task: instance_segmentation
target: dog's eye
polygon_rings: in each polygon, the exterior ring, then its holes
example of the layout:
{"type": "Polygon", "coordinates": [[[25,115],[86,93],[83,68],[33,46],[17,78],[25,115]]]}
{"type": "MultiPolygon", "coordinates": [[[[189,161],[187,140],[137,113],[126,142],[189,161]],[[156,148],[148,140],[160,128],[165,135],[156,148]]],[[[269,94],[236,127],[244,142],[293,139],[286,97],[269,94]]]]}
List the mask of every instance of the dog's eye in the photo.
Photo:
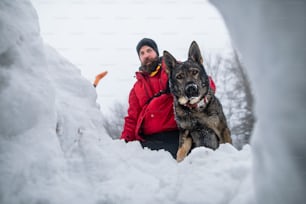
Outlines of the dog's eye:
{"type": "Polygon", "coordinates": [[[182,74],[178,74],[176,77],[176,79],[181,80],[179,79],[183,79],[184,75],[182,74]]]}
{"type": "Polygon", "coordinates": [[[199,71],[197,70],[192,70],[192,75],[197,75],[199,71]]]}

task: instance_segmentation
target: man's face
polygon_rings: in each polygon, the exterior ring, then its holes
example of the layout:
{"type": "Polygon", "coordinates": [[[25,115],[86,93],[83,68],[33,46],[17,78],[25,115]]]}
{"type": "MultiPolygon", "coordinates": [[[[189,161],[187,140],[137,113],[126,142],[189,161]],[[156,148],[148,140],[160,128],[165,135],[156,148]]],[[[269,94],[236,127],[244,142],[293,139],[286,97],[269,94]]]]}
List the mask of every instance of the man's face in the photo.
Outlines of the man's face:
{"type": "Polygon", "coordinates": [[[156,52],[150,47],[145,45],[143,46],[142,46],[139,52],[139,56],[141,63],[143,66],[147,66],[151,64],[152,62],[156,61],[156,60],[158,57],[156,52]]]}

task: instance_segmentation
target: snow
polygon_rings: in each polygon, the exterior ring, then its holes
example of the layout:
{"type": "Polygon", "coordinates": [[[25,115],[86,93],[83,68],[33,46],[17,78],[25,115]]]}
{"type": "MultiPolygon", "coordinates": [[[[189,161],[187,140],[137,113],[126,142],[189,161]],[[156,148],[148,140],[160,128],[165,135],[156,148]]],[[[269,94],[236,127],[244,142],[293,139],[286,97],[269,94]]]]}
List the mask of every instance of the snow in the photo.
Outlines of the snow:
{"type": "Polygon", "coordinates": [[[305,79],[306,73],[305,42],[306,31],[305,27],[306,7],[306,2],[302,0],[290,1],[291,0],[273,1],[260,0],[256,1],[234,0],[213,0],[213,2],[221,12],[230,32],[234,45],[241,53],[250,78],[256,101],[255,108],[257,121],[251,143],[253,151],[254,178],[255,194],[258,203],[276,203],[280,204],[297,203],[305,203],[306,197],[306,183],[305,174],[306,170],[305,133],[306,110],[304,102],[306,98],[306,83],[305,79]]]}
{"type": "Polygon", "coordinates": [[[142,149],[138,142],[125,143],[119,140],[112,140],[107,134],[102,125],[102,115],[97,99],[97,94],[91,83],[81,75],[81,71],[63,57],[55,50],[44,43],[40,35],[38,16],[31,3],[27,0],[1,0],[0,5],[0,99],[0,137],[0,203],[149,203],[254,203],[254,186],[252,180],[252,148],[247,145],[240,151],[228,144],[222,145],[215,151],[203,147],[194,149],[188,157],[182,162],[178,164],[166,151],[151,151],[147,149],[142,149]]]}

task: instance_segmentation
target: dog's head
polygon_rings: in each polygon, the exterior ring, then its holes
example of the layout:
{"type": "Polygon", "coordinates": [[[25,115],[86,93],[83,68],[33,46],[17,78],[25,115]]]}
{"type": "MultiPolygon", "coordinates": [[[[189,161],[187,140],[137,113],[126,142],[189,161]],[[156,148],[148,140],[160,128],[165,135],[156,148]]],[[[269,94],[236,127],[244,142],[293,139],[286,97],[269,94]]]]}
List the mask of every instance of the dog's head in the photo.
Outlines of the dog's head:
{"type": "Polygon", "coordinates": [[[208,93],[209,89],[209,80],[203,65],[203,59],[199,47],[195,41],[193,41],[190,46],[188,54],[188,60],[184,62],[179,62],[168,52],[164,50],[163,56],[165,63],[167,67],[166,70],[168,74],[169,78],[170,85],[170,89],[172,93],[175,97],[179,104],[189,107],[196,107],[199,102],[203,100],[208,93]]]}

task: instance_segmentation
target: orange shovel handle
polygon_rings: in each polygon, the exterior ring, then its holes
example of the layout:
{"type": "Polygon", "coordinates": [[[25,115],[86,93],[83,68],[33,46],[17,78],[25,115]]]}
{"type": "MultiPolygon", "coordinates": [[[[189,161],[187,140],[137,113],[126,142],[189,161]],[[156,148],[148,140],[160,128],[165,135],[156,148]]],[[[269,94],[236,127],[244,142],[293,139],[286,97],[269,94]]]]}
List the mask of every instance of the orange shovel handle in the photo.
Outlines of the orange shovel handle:
{"type": "Polygon", "coordinates": [[[105,72],[102,72],[96,76],[95,81],[94,80],[93,86],[96,87],[101,79],[106,76],[108,72],[107,71],[103,71],[105,72]]]}

